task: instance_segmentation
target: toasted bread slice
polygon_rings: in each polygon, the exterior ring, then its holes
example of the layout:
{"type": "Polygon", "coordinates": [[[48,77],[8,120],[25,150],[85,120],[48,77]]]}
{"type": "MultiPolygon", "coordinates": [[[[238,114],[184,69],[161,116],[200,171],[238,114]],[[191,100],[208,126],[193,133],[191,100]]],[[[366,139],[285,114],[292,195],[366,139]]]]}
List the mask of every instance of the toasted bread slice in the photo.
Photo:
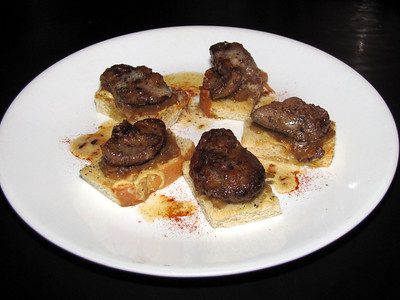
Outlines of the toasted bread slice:
{"type": "Polygon", "coordinates": [[[169,127],[176,123],[183,109],[188,105],[190,98],[186,92],[173,90],[177,97],[176,101],[173,101],[168,105],[152,108],[146,107],[135,109],[124,110],[117,107],[113,95],[105,89],[101,89],[95,93],[95,103],[97,111],[113,119],[118,122],[120,122],[125,119],[131,123],[148,118],[155,118],[160,119],[169,127]]]}
{"type": "Polygon", "coordinates": [[[183,175],[206,218],[212,227],[229,227],[250,222],[275,216],[281,214],[281,210],[278,198],[273,193],[269,185],[267,185],[259,195],[250,202],[240,203],[226,203],[216,199],[212,199],[204,195],[199,194],[196,190],[192,179],[189,173],[190,160],[183,163],[183,175]]]}
{"type": "Polygon", "coordinates": [[[211,99],[210,91],[204,87],[204,83],[207,77],[203,77],[203,84],[200,88],[199,105],[206,116],[210,118],[223,119],[229,119],[241,121],[244,121],[249,118],[250,114],[254,108],[267,104],[275,100],[276,96],[274,90],[268,85],[268,74],[260,69],[260,75],[263,87],[263,92],[260,99],[236,100],[232,98],[226,98],[215,100],[211,99]]]}
{"type": "Polygon", "coordinates": [[[151,193],[168,186],[182,175],[182,165],[184,161],[190,158],[194,150],[194,143],[190,140],[176,136],[171,133],[176,140],[177,144],[180,149],[180,155],[165,162],[156,164],[133,173],[122,179],[115,179],[106,177],[100,168],[98,160],[80,170],[80,175],[83,179],[120,206],[130,206],[138,204],[144,201],[149,197],[151,193]]]}
{"type": "Polygon", "coordinates": [[[255,155],[258,159],[262,160],[273,161],[300,166],[319,167],[328,167],[331,163],[334,157],[335,141],[335,123],[332,122],[327,136],[323,143],[322,147],[325,153],[322,158],[309,162],[299,162],[292,153],[290,143],[281,139],[277,139],[275,135],[270,131],[261,127],[249,119],[244,122],[243,134],[241,141],[242,145],[255,155]]]}
{"type": "Polygon", "coordinates": [[[269,103],[273,101],[276,97],[274,93],[270,92],[264,95],[257,101],[251,99],[242,101],[238,101],[230,98],[215,100],[211,100],[209,90],[204,89],[200,87],[200,92],[199,105],[202,110],[206,116],[210,118],[223,119],[229,119],[241,121],[248,119],[251,113],[256,106],[259,106],[259,103],[269,103]]]}

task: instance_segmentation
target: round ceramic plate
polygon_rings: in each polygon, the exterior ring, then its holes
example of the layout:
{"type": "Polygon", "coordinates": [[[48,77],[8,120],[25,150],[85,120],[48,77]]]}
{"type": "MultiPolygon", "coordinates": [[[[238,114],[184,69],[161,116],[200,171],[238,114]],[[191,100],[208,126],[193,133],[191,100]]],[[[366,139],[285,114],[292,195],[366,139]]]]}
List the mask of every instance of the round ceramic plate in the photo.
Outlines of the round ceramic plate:
{"type": "MultiPolygon", "coordinates": [[[[394,175],[398,156],[398,144],[396,127],[388,107],[374,88],[355,71],[330,55],[305,44],[273,34],[236,28],[199,26],[158,29],[125,35],[96,44],[67,57],[49,68],[32,81],[16,98],[3,118],[0,128],[0,180],[2,188],[11,205],[26,223],[51,242],[83,258],[117,269],[153,275],[185,277],[233,274],[271,267],[299,258],[325,246],[352,229],[372,211],[383,197],[394,175]],[[335,155],[332,165],[328,168],[311,171],[294,193],[279,195],[283,215],[264,220],[230,228],[213,229],[206,222],[200,210],[188,219],[144,221],[137,207],[122,208],[112,202],[79,177],[79,170],[85,163],[70,154],[67,141],[83,133],[93,132],[104,119],[95,109],[93,99],[99,84],[99,75],[108,67],[114,64],[146,65],[163,75],[178,72],[203,72],[210,67],[209,46],[220,41],[238,41],[253,55],[258,67],[269,73],[269,82],[280,99],[296,96],[325,108],[336,123],[337,135],[335,155]]],[[[182,177],[169,191],[182,200],[193,200],[182,177]]],[[[230,121],[210,122],[207,127],[231,127],[240,139],[242,122],[230,121]]],[[[184,132],[196,142],[200,133],[198,128],[184,132]]]]}

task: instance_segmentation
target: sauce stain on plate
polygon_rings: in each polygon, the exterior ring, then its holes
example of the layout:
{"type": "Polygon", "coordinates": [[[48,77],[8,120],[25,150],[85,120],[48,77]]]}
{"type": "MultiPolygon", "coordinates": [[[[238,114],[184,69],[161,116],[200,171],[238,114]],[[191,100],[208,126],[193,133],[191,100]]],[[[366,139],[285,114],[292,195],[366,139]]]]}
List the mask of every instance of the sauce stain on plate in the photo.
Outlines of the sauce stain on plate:
{"type": "Polygon", "coordinates": [[[160,194],[154,194],[142,204],[140,206],[139,210],[144,219],[151,222],[157,219],[176,219],[184,217],[191,216],[197,212],[197,206],[193,202],[189,201],[177,201],[176,199],[160,194]]]}

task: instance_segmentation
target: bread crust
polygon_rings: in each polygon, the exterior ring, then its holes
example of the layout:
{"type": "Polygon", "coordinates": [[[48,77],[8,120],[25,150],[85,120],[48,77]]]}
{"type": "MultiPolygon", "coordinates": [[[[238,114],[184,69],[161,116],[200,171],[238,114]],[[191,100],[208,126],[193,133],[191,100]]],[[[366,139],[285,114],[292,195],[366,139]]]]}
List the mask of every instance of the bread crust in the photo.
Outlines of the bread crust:
{"type": "Polygon", "coordinates": [[[262,192],[254,199],[252,201],[243,203],[225,203],[222,205],[215,206],[215,202],[221,202],[221,200],[211,199],[204,195],[199,194],[194,187],[193,181],[189,173],[190,161],[185,161],[183,164],[183,175],[194,196],[202,210],[206,218],[212,227],[229,227],[275,216],[281,214],[281,210],[278,198],[273,193],[269,185],[266,185],[262,192]]]}
{"type": "Polygon", "coordinates": [[[125,119],[131,123],[144,119],[149,118],[154,118],[161,119],[165,123],[167,127],[170,127],[176,123],[182,111],[188,104],[190,100],[189,96],[186,92],[182,91],[178,91],[174,90],[177,96],[177,102],[169,106],[165,107],[160,110],[135,111],[133,110],[128,113],[120,109],[116,106],[114,97],[110,92],[104,89],[101,89],[96,92],[95,97],[95,105],[98,112],[103,114],[113,119],[119,123],[125,119]]]}
{"type": "Polygon", "coordinates": [[[154,167],[141,170],[140,172],[136,172],[122,179],[113,179],[105,176],[100,168],[98,160],[80,170],[80,175],[84,180],[117,204],[124,207],[138,204],[144,201],[155,191],[164,188],[179,178],[182,174],[182,163],[193,155],[194,145],[191,140],[182,138],[174,135],[178,146],[180,149],[180,155],[164,163],[159,163],[154,167]]]}

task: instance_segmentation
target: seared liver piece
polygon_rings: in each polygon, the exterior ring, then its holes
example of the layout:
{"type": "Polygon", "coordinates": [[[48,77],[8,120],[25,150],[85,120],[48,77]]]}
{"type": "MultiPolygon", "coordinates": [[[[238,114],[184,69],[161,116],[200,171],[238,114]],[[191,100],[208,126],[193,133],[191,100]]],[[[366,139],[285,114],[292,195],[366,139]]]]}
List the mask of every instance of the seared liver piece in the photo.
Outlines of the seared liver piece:
{"type": "Polygon", "coordinates": [[[231,203],[251,201],[263,189],[265,182],[265,171],[262,165],[254,155],[241,146],[240,142],[236,138],[231,130],[227,129],[211,129],[210,131],[203,133],[192,157],[190,165],[190,175],[193,179],[196,190],[202,194],[231,203]]]}

